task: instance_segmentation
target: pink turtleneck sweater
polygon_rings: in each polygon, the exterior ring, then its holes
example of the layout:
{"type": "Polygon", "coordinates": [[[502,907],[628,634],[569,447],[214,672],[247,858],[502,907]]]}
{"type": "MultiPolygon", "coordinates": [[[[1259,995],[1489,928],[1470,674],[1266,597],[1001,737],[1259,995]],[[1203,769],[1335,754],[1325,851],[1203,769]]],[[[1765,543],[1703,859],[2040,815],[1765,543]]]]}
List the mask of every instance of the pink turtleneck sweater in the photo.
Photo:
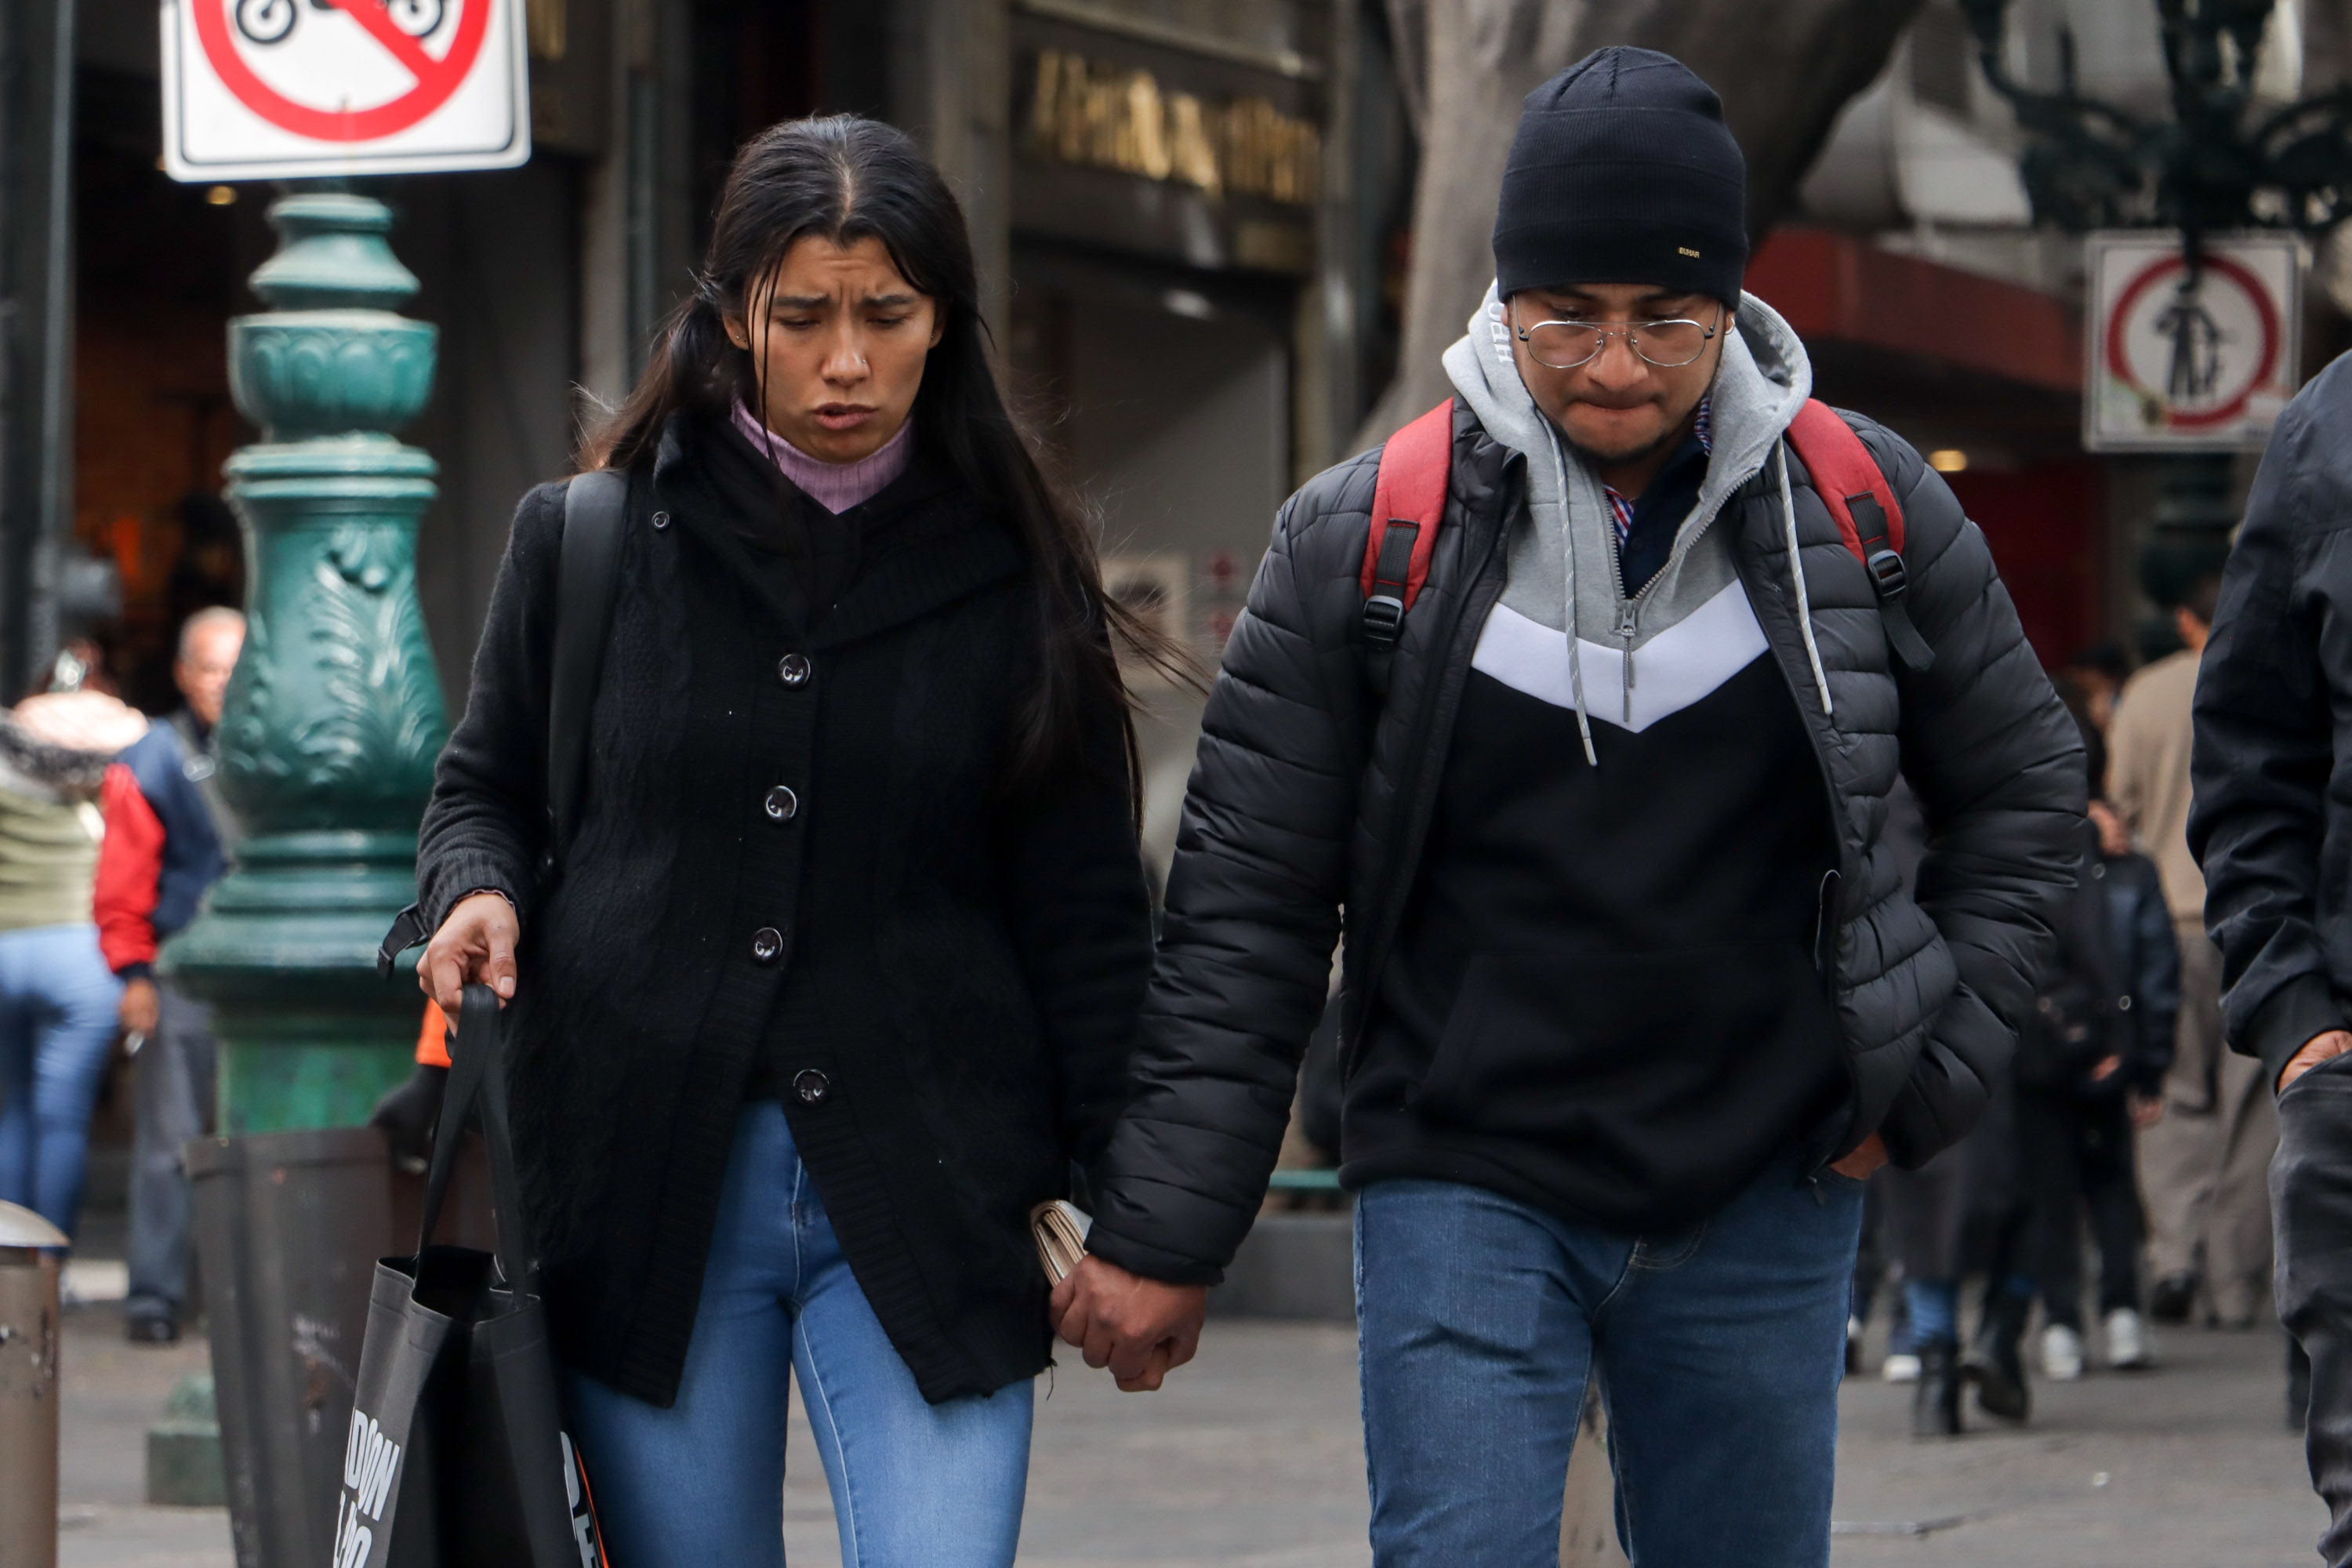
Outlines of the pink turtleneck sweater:
{"type": "Polygon", "coordinates": [[[732,409],[737,427],[756,449],[766,452],[789,481],[836,516],[870,499],[902,474],[911,459],[912,417],[887,441],[866,458],[845,463],[831,463],[811,457],[772,431],[740,400],[732,409]]]}

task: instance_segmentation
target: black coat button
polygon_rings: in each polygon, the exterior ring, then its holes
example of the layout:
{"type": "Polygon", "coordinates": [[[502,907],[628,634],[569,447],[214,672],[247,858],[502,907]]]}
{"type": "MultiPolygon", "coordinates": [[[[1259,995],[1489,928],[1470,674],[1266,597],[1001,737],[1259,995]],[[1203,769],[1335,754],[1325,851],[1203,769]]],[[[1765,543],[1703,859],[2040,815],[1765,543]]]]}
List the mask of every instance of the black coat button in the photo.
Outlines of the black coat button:
{"type": "Polygon", "coordinates": [[[774,822],[782,823],[792,820],[796,815],[799,804],[796,795],[789,786],[779,784],[771,789],[764,797],[763,809],[767,816],[774,822]]]}
{"type": "Polygon", "coordinates": [[[787,688],[798,688],[806,684],[813,675],[813,664],[805,655],[794,653],[783,656],[779,666],[779,678],[787,688]]]}
{"type": "Polygon", "coordinates": [[[762,965],[772,964],[782,952],[783,941],[781,931],[772,927],[764,927],[755,931],[751,939],[751,952],[754,961],[762,965]]]}
{"type": "Polygon", "coordinates": [[[670,525],[671,520],[670,514],[665,510],[656,510],[651,516],[651,525],[657,531],[664,531],[670,525]]]}
{"type": "Polygon", "coordinates": [[[794,1092],[803,1103],[814,1106],[822,1103],[829,1092],[829,1078],[819,1069],[810,1068],[799,1072],[793,1080],[794,1092]]]}

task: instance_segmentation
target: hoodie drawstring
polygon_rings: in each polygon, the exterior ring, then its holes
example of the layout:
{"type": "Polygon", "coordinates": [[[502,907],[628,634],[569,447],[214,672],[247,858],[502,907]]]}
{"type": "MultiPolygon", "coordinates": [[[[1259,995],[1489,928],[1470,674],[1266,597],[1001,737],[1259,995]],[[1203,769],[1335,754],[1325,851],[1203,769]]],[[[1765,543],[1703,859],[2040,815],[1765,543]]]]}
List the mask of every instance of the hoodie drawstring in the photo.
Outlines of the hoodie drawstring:
{"type": "Polygon", "coordinates": [[[1565,561],[1566,627],[1572,700],[1587,764],[1597,768],[1598,761],[1587,714],[1579,645],[1575,545],[1572,529],[1567,525],[1568,485],[1559,437],[1547,417],[1541,422],[1548,435],[1556,477],[1556,488],[1562,516],[1560,533],[1565,561]]]}
{"type": "Polygon", "coordinates": [[[1786,438],[1776,444],[1775,452],[1789,563],[1794,586],[1801,634],[1817,685],[1825,716],[1833,716],[1833,708],[1811,617],[1808,590],[1801,562],[1798,533],[1787,457],[1786,438]]]}

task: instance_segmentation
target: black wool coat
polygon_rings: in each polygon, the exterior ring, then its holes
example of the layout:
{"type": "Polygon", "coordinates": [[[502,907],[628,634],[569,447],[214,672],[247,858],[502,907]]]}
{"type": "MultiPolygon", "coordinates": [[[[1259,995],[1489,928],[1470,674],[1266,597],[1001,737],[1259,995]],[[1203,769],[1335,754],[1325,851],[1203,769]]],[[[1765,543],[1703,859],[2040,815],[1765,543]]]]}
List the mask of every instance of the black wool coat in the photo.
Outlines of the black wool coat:
{"type": "Polygon", "coordinates": [[[441,758],[419,845],[422,911],[435,927],[467,893],[495,889],[515,901],[522,927],[509,1060],[514,1138],[559,1352],[572,1366],[657,1405],[676,1399],[733,1129],[744,1096],[775,1089],[859,1284],[929,1400],[988,1392],[1039,1372],[1048,1359],[1044,1280],[1027,1237],[1027,1208],[1068,1191],[1071,1164],[1095,1156],[1124,1097],[1130,1037],[1150,956],[1148,902],[1129,806],[1121,714],[1087,717],[1085,767],[1042,786],[1006,787],[1006,750],[1040,644],[1025,556],[1014,533],[923,462],[855,512],[860,562],[830,606],[810,619],[747,538],[775,528],[774,498],[728,478],[724,426],[674,419],[649,471],[632,474],[617,602],[591,718],[589,784],[560,879],[542,888],[549,675],[564,486],[541,486],[520,504],[476,658],[467,709],[441,758]]]}

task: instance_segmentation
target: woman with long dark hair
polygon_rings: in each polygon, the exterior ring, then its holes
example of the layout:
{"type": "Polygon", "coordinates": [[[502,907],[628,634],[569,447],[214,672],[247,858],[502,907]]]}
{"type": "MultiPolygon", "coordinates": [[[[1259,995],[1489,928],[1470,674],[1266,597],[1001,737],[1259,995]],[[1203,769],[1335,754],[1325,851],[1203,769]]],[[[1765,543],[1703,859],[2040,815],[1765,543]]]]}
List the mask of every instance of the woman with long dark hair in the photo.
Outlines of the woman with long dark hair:
{"type": "Polygon", "coordinates": [[[547,843],[550,665],[566,487],[543,485],[521,502],[477,655],[468,707],[441,761],[419,850],[425,987],[452,1016],[469,979],[509,1000],[512,1127],[574,1425],[615,1561],[635,1567],[779,1564],[787,1382],[797,1372],[835,1500],[845,1564],[944,1568],[1012,1561],[1025,1479],[1034,1375],[1047,1363],[1045,1288],[1025,1218],[1096,1152],[1125,1093],[1127,1049],[1150,952],[1120,652],[1160,652],[1101,591],[1088,520],[1044,477],[991,374],[963,217],[939,174],[896,130],[844,116],[780,124],[741,149],[720,199],[708,259],[630,399],[588,445],[583,465],[626,474],[619,586],[589,722],[589,784],[564,845],[547,843]]]}

